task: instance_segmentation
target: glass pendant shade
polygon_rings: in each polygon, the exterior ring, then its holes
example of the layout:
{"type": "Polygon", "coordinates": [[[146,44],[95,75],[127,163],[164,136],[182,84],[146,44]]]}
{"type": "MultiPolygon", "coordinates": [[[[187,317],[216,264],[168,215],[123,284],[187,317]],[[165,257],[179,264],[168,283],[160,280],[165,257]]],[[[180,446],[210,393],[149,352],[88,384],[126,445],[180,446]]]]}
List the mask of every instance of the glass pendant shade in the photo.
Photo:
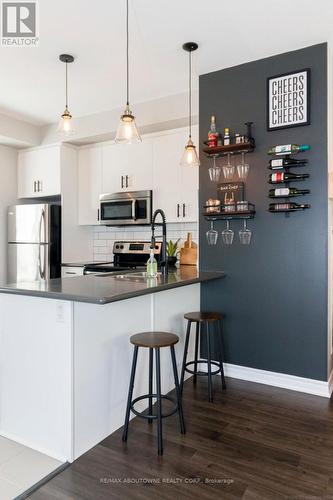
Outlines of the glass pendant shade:
{"type": "Polygon", "coordinates": [[[142,140],[136,125],[135,118],[130,109],[127,105],[123,115],[121,116],[116,135],[115,140],[116,143],[126,143],[128,144],[140,142],[142,140]]]}
{"type": "Polygon", "coordinates": [[[190,139],[189,139],[183,153],[180,164],[182,166],[189,166],[198,167],[200,164],[199,158],[197,153],[196,148],[192,140],[190,139]]]}
{"type": "Polygon", "coordinates": [[[57,129],[57,132],[63,136],[66,137],[70,136],[74,133],[73,122],[72,116],[67,108],[66,108],[64,112],[61,116],[57,129]]]}

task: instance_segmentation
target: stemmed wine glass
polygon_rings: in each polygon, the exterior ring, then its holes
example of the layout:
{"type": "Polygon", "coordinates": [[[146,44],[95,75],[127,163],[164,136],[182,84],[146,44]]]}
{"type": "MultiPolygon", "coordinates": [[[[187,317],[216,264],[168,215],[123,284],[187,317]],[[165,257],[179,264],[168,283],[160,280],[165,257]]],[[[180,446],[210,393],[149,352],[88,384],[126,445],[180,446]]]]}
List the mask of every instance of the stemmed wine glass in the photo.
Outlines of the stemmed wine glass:
{"type": "Polygon", "coordinates": [[[239,179],[246,180],[247,177],[249,172],[249,164],[247,163],[245,163],[245,154],[243,151],[241,154],[241,163],[237,165],[237,171],[239,179]]]}
{"type": "Polygon", "coordinates": [[[234,231],[230,229],[230,223],[228,219],[226,222],[226,229],[222,231],[222,240],[225,245],[231,245],[233,242],[234,235],[234,231]]]}
{"type": "Polygon", "coordinates": [[[252,233],[252,231],[251,230],[247,228],[247,222],[245,218],[243,221],[243,229],[242,227],[239,231],[239,239],[241,244],[245,245],[249,245],[251,241],[252,233]]]}
{"type": "Polygon", "coordinates": [[[209,168],[209,172],[210,180],[217,183],[219,182],[221,174],[221,168],[216,163],[216,157],[214,154],[213,159],[213,165],[209,168]]]}
{"type": "Polygon", "coordinates": [[[214,229],[214,220],[211,220],[210,223],[210,228],[206,233],[206,237],[208,245],[216,245],[218,238],[218,231],[214,229]]]}
{"type": "Polygon", "coordinates": [[[230,153],[228,153],[227,156],[227,162],[224,166],[223,164],[223,174],[226,180],[232,180],[234,177],[235,173],[235,169],[234,165],[231,164],[230,159],[230,153]]]}

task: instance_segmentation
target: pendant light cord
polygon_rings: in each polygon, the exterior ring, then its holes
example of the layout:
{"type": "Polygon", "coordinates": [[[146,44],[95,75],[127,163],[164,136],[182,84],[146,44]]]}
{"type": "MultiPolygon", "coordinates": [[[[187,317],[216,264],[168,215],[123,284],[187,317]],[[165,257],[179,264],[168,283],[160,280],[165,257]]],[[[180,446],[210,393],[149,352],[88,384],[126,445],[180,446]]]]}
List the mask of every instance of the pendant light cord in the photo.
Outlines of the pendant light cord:
{"type": "Polygon", "coordinates": [[[129,106],[129,0],[126,0],[126,10],[127,8],[126,17],[126,42],[127,46],[126,51],[126,63],[127,79],[126,83],[127,87],[127,106],[129,106]]]}
{"type": "Polygon", "coordinates": [[[65,95],[66,107],[66,111],[68,108],[68,62],[66,61],[65,76],[66,83],[65,84],[65,95]]]}
{"type": "Polygon", "coordinates": [[[192,71],[191,56],[192,52],[190,50],[189,53],[189,137],[191,140],[192,119],[191,121],[192,111],[192,104],[191,100],[192,88],[192,77],[191,79],[192,71]]]}

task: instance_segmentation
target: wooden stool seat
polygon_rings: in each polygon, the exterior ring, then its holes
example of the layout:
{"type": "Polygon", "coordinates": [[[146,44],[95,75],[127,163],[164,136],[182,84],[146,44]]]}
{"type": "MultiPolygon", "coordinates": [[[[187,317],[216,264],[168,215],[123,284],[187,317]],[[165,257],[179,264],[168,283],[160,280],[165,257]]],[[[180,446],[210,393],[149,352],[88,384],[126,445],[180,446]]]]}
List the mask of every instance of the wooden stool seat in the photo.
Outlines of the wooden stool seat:
{"type": "Polygon", "coordinates": [[[221,313],[211,312],[192,312],[184,314],[184,318],[190,321],[197,322],[221,321],[223,319],[223,315],[221,313]]]}
{"type": "Polygon", "coordinates": [[[179,337],[173,333],[167,332],[161,332],[155,331],[157,332],[143,332],[130,336],[130,342],[134,345],[140,347],[152,348],[156,348],[169,347],[174,345],[179,342],[179,337]]]}

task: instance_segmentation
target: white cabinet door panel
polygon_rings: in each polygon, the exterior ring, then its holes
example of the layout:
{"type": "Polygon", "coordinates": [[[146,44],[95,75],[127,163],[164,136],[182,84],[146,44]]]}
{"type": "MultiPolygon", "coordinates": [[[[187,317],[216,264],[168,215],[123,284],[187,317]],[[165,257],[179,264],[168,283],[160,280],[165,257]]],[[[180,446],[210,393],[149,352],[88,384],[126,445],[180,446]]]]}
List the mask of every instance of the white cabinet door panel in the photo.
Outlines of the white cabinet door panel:
{"type": "Polygon", "coordinates": [[[99,197],[102,191],[102,149],[98,147],[93,147],[91,148],[85,148],[79,151],[78,160],[79,191],[78,195],[79,201],[79,225],[99,225],[99,197]]]}

